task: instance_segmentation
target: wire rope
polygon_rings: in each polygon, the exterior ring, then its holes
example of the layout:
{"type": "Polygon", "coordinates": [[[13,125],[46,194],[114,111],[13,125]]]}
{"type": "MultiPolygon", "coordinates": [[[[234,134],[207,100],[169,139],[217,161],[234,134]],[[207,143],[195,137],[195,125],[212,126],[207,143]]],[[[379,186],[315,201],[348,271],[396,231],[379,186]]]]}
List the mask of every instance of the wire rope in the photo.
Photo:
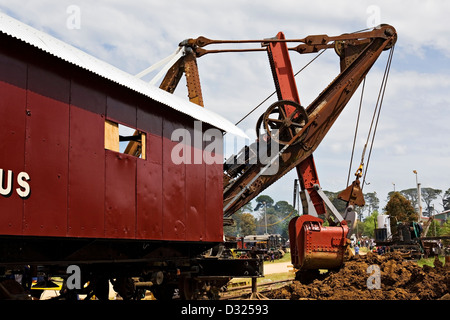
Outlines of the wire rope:
{"type": "MultiPolygon", "coordinates": [[[[255,111],[268,100],[276,93],[276,90],[273,92],[255,107],[251,110],[242,118],[236,123],[234,124],[237,125],[239,124],[244,120],[251,114],[255,111]]],[[[298,71],[294,74],[294,77],[301,73],[304,69],[305,69],[321,55],[325,52],[326,49],[324,49],[318,54],[304,66],[298,71]]]]}
{"type": "MultiPolygon", "coordinates": [[[[274,223],[268,224],[267,224],[267,227],[275,225],[280,223],[290,217],[296,210],[295,209],[293,210],[288,214],[290,215],[288,215],[282,219],[274,223]]],[[[266,226],[265,224],[263,225],[258,225],[255,227],[264,227],[266,226]]]]}
{"type": "MultiPolygon", "coordinates": [[[[364,148],[364,152],[369,141],[371,131],[373,122],[376,114],[376,119],[373,133],[368,155],[367,162],[363,177],[363,182],[361,187],[361,191],[364,187],[366,178],[369,164],[373,148],[375,137],[377,130],[379,120],[383,101],[387,84],[388,76],[389,76],[395,44],[391,49],[387,62],[383,77],[378,96],[375,110],[374,111],[374,116],[372,120],[371,128],[364,148]]],[[[364,154],[363,152],[363,158],[364,154]]]]}
{"type": "Polygon", "coordinates": [[[366,77],[364,77],[363,82],[361,94],[360,101],[357,118],[354,136],[352,150],[349,168],[348,173],[347,182],[346,186],[347,185],[348,187],[350,178],[353,160],[355,147],[358,130],[359,127],[360,117],[362,106],[363,98],[365,87],[366,77]]]}

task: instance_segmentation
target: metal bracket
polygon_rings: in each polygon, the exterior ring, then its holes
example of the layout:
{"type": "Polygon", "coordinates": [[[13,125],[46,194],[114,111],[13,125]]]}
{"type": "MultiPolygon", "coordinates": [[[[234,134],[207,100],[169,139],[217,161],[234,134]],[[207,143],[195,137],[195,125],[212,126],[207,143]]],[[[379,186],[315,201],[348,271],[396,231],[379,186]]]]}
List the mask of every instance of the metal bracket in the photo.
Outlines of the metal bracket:
{"type": "Polygon", "coordinates": [[[332,203],[323,191],[321,187],[317,184],[316,185],[315,183],[314,188],[319,195],[325,203],[326,205],[330,210],[332,214],[338,221],[340,223],[345,220],[332,203]]]}
{"type": "MultiPolygon", "coordinates": [[[[315,184],[314,188],[327,207],[330,209],[331,213],[336,220],[341,224],[347,224],[349,231],[348,236],[350,236],[351,232],[354,228],[356,224],[356,213],[353,206],[351,205],[348,206],[345,211],[344,216],[342,216],[336,208],[323,191],[319,184],[315,184]]],[[[302,202],[303,208],[303,212],[315,217],[319,217],[307,190],[302,190],[300,193],[300,197],[302,202]]]]}
{"type": "Polygon", "coordinates": [[[302,204],[303,209],[303,213],[307,212],[307,214],[316,217],[318,217],[318,215],[313,202],[312,201],[309,195],[309,192],[305,189],[304,189],[300,191],[300,197],[302,204]]]}

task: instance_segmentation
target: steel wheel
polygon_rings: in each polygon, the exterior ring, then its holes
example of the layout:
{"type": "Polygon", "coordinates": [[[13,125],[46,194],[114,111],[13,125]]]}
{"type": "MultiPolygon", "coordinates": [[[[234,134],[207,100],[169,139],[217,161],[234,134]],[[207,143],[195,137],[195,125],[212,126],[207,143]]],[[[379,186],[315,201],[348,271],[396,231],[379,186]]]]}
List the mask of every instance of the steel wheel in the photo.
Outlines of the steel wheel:
{"type": "MultiPolygon", "coordinates": [[[[277,142],[284,145],[288,144],[294,137],[308,122],[308,116],[304,108],[296,102],[288,100],[281,100],[272,104],[263,115],[262,121],[267,132],[270,137],[277,142]],[[289,105],[292,108],[288,108],[289,105]]],[[[292,144],[298,143],[302,140],[299,136],[292,144]]]]}

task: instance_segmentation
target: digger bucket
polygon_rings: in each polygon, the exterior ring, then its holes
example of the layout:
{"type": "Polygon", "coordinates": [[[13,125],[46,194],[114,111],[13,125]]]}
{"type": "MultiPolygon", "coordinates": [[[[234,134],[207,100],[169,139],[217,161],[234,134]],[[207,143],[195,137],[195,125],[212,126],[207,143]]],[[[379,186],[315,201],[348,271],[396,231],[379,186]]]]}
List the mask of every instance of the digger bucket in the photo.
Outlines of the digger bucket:
{"type": "Polygon", "coordinates": [[[300,271],[304,270],[323,269],[333,269],[341,267],[344,261],[344,255],[346,251],[348,243],[347,236],[349,230],[344,220],[340,226],[322,226],[323,221],[319,218],[309,215],[302,215],[291,220],[289,224],[289,234],[291,250],[291,260],[294,268],[300,271]]]}

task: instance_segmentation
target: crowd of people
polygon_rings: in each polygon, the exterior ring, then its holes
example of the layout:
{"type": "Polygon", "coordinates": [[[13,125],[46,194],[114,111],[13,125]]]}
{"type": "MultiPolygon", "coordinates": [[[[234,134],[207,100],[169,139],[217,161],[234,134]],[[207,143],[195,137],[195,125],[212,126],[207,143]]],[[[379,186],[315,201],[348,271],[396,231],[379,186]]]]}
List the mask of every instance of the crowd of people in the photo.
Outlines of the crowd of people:
{"type": "Polygon", "coordinates": [[[352,240],[351,243],[351,247],[355,250],[355,254],[359,254],[360,250],[363,247],[368,249],[365,251],[370,251],[374,253],[381,254],[385,253],[386,251],[386,247],[384,246],[376,246],[374,239],[359,239],[357,240],[352,240]]]}

